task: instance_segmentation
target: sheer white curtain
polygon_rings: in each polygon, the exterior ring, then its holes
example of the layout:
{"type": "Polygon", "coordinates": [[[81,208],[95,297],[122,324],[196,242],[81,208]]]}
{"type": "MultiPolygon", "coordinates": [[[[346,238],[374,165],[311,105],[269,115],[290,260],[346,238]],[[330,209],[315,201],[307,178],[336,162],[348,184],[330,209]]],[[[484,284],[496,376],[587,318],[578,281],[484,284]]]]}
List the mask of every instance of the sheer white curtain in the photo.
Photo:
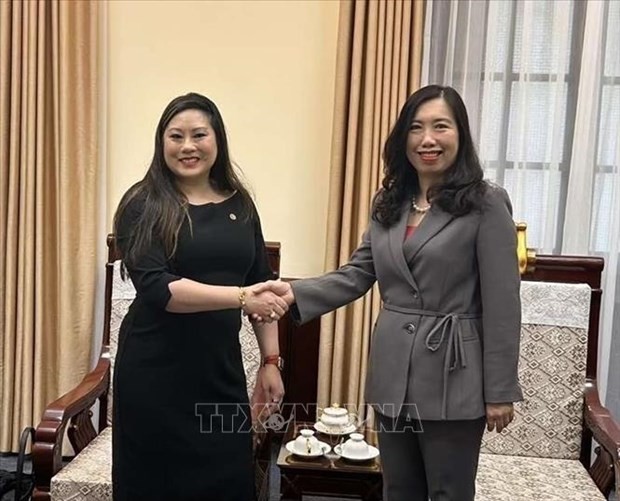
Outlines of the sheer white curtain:
{"type": "Polygon", "coordinates": [[[528,222],[528,244],[543,253],[592,254],[605,257],[598,378],[601,394],[616,417],[620,418],[620,272],[618,264],[620,249],[620,32],[620,2],[567,0],[428,0],[422,84],[437,83],[454,86],[462,95],[467,105],[474,135],[487,177],[504,186],[512,197],[515,219],[528,222]]]}

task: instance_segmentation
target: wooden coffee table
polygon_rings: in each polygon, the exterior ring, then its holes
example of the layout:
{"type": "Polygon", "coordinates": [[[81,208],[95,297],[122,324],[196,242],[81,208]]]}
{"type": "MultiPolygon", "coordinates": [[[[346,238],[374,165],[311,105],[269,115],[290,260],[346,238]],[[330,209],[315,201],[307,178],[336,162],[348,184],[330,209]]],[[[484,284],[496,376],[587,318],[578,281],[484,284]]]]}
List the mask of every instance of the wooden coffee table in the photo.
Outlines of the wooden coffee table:
{"type": "Polygon", "coordinates": [[[318,439],[329,444],[332,449],[327,455],[317,458],[308,459],[300,458],[289,453],[284,446],[298,435],[300,429],[308,428],[313,430],[312,423],[299,422],[290,425],[284,436],[277,460],[277,465],[280,470],[280,486],[281,500],[301,500],[303,495],[326,496],[353,498],[360,498],[366,501],[380,501],[382,497],[382,481],[380,457],[366,462],[350,462],[334,454],[333,447],[348,437],[334,437],[316,433],[318,439]]]}

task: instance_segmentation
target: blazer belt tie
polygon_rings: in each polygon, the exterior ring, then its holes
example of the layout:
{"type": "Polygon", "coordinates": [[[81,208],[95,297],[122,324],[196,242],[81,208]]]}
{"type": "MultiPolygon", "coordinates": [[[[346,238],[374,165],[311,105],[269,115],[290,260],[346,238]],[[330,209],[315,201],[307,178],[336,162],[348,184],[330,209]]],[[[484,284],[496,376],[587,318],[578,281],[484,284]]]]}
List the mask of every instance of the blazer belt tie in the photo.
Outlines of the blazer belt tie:
{"type": "Polygon", "coordinates": [[[384,304],[385,309],[402,313],[424,316],[431,316],[439,319],[425,338],[425,345],[428,350],[435,353],[445,341],[447,344],[443,362],[443,385],[441,415],[441,419],[447,419],[447,394],[449,373],[454,370],[464,368],[467,366],[466,356],[463,341],[463,336],[460,324],[460,320],[465,319],[473,319],[480,318],[482,315],[475,313],[447,313],[418,309],[406,308],[392,305],[384,304]]]}

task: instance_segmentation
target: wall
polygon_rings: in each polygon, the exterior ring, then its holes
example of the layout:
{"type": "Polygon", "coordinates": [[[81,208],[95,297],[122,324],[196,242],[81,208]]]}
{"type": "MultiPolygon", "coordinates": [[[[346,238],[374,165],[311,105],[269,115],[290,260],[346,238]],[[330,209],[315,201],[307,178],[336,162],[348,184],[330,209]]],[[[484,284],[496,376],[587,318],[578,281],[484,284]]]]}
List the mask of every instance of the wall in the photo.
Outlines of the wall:
{"type": "Polygon", "coordinates": [[[160,114],[169,100],[182,93],[196,91],[207,95],[218,104],[227,126],[233,159],[240,165],[255,196],[262,219],[265,238],[282,242],[282,275],[290,277],[310,276],[322,272],[325,244],[329,163],[332,123],[338,14],[339,3],[335,1],[123,1],[107,2],[107,155],[107,226],[110,230],[114,210],[124,191],[143,176],[152,155],[154,132],[160,114]]]}

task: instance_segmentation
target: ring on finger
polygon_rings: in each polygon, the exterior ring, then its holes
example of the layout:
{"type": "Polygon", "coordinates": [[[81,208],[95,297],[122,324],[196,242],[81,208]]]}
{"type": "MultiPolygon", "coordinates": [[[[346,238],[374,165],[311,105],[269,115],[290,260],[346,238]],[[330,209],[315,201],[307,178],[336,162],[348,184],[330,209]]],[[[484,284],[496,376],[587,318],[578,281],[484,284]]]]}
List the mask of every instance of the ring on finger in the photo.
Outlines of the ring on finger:
{"type": "Polygon", "coordinates": [[[271,311],[270,315],[269,313],[269,316],[271,319],[275,319],[276,317],[276,313],[274,311],[271,311]]]}

